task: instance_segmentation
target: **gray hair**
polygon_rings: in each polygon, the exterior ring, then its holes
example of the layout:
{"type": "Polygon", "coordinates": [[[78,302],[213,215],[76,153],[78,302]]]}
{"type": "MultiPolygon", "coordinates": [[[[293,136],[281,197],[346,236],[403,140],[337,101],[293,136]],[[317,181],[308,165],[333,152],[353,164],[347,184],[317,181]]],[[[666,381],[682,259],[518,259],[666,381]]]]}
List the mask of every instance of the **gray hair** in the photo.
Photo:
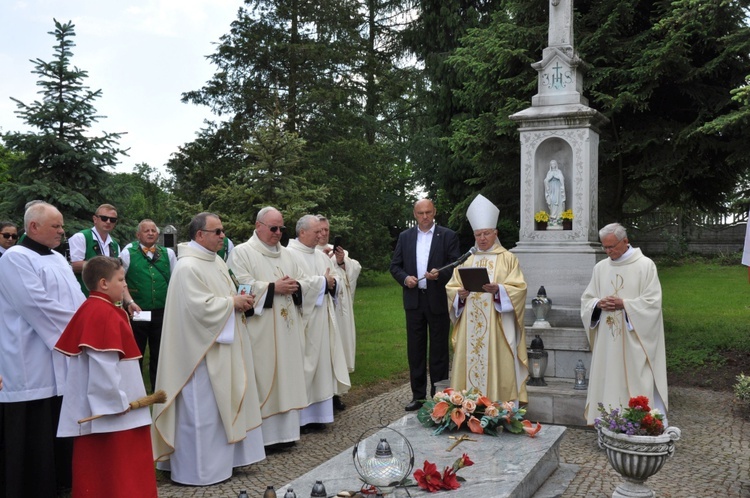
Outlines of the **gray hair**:
{"type": "Polygon", "coordinates": [[[321,214],[316,214],[318,215],[315,215],[318,220],[319,221],[323,222],[327,222],[329,221],[327,217],[321,214]]]}
{"type": "Polygon", "coordinates": [[[24,211],[28,209],[30,207],[35,204],[38,204],[43,202],[45,201],[40,200],[36,199],[38,200],[33,200],[29,201],[25,204],[24,211]]]}
{"type": "Polygon", "coordinates": [[[197,235],[198,231],[205,229],[206,225],[206,222],[209,217],[220,219],[218,215],[208,212],[203,212],[194,216],[191,221],[188,227],[188,233],[190,240],[195,240],[197,235]]]}
{"type": "Polygon", "coordinates": [[[311,225],[311,221],[319,221],[317,216],[308,214],[303,216],[297,221],[296,228],[296,233],[298,237],[301,230],[309,230],[311,225]]]}
{"type": "Polygon", "coordinates": [[[159,227],[153,220],[149,219],[142,219],[137,226],[136,233],[140,233],[142,229],[142,225],[145,223],[152,223],[156,226],[157,234],[160,234],[160,229],[159,227]]]}
{"type": "Polygon", "coordinates": [[[48,213],[48,210],[53,209],[57,210],[52,204],[41,201],[31,205],[25,212],[24,217],[24,229],[28,232],[29,225],[32,221],[37,222],[45,218],[48,213]]]}
{"type": "Polygon", "coordinates": [[[263,208],[257,213],[256,220],[256,222],[262,222],[265,218],[267,214],[274,211],[278,211],[279,210],[271,206],[267,206],[263,208]]]}
{"type": "Polygon", "coordinates": [[[600,229],[598,233],[600,240],[607,236],[607,235],[614,234],[618,241],[623,239],[627,237],[627,233],[625,228],[621,224],[617,223],[612,223],[607,225],[600,229]]]}

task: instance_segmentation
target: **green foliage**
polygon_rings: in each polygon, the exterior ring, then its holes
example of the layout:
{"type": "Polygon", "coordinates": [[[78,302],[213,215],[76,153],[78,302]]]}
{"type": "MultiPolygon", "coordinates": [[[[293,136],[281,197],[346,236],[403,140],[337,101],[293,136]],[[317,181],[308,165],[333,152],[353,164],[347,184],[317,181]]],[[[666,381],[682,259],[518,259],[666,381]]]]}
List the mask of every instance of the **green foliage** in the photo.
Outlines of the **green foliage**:
{"type": "Polygon", "coordinates": [[[750,377],[743,374],[741,374],[736,377],[737,383],[733,387],[734,392],[735,396],[738,400],[746,402],[750,401],[750,377]]]}
{"type": "Polygon", "coordinates": [[[183,101],[208,106],[218,115],[229,117],[220,124],[208,124],[197,140],[183,146],[167,165],[175,177],[175,195],[188,204],[201,204],[225,217],[224,222],[232,237],[250,235],[253,215],[261,206],[272,205],[281,210],[289,227],[303,214],[317,212],[330,218],[332,231],[345,237],[350,254],[367,267],[384,269],[389,261],[391,225],[401,221],[400,212],[414,189],[407,137],[419,122],[416,94],[419,72],[398,67],[400,57],[393,30],[402,5],[393,1],[363,4],[338,0],[293,4],[276,0],[248,0],[210,58],[218,71],[201,89],[183,94],[183,101]]]}
{"type": "MultiPolygon", "coordinates": [[[[181,211],[178,210],[168,189],[168,183],[163,177],[146,163],[142,163],[135,166],[135,170],[131,173],[121,173],[113,174],[103,189],[102,195],[118,209],[118,223],[113,232],[114,236],[122,246],[134,239],[138,223],[144,219],[151,219],[160,227],[169,224],[177,224],[183,221],[181,211]]],[[[192,215],[198,212],[187,211],[192,215]]],[[[85,227],[89,227],[91,223],[87,223],[85,227]]]]}
{"type": "MultiPolygon", "coordinates": [[[[747,126],[718,126],[716,119],[734,113],[747,94],[737,91],[733,102],[730,92],[744,85],[750,51],[750,31],[746,19],[747,0],[736,2],[678,0],[674,2],[621,0],[575,2],[575,45],[582,59],[590,66],[586,73],[584,93],[593,108],[602,111],[611,121],[603,131],[600,147],[600,213],[603,218],[624,220],[662,205],[691,206],[720,211],[750,164],[746,150],[747,126]]],[[[452,94],[461,106],[461,111],[452,113],[450,143],[450,176],[439,181],[479,188],[505,212],[518,213],[517,199],[519,171],[517,127],[508,116],[530,105],[530,98],[537,92],[537,74],[529,65],[540,59],[547,40],[549,2],[508,0],[501,2],[489,25],[469,30],[446,59],[457,75],[452,94]]],[[[460,219],[465,207],[456,204],[453,217],[460,219]]]]}
{"type": "Polygon", "coordinates": [[[244,145],[247,155],[246,162],[205,190],[204,197],[209,204],[208,209],[222,216],[225,228],[232,236],[241,240],[247,239],[252,233],[256,213],[264,206],[271,205],[280,209],[285,216],[285,224],[291,228],[296,220],[304,214],[316,211],[321,202],[325,200],[327,193],[327,187],[312,185],[305,173],[304,142],[294,133],[286,131],[277,123],[261,127],[252,133],[252,139],[244,145]]]}
{"type": "Polygon", "coordinates": [[[7,132],[3,137],[6,146],[15,155],[9,163],[7,173],[10,179],[0,186],[0,213],[22,213],[25,203],[34,199],[43,199],[55,205],[62,211],[68,226],[80,225],[84,219],[89,219],[94,208],[104,201],[100,191],[107,179],[105,168],[117,165],[117,155],[127,152],[118,148],[119,133],[106,133],[96,136],[91,133],[91,127],[100,119],[93,104],[101,95],[101,90],[91,91],[83,83],[89,75],[71,64],[74,30],[72,22],[62,24],[55,20],[55,30],[49,33],[58,41],[54,48],[55,57],[52,61],[34,60],[34,73],[38,75],[41,99],[28,105],[14,98],[18,108],[16,113],[37,132],[7,132]]]}

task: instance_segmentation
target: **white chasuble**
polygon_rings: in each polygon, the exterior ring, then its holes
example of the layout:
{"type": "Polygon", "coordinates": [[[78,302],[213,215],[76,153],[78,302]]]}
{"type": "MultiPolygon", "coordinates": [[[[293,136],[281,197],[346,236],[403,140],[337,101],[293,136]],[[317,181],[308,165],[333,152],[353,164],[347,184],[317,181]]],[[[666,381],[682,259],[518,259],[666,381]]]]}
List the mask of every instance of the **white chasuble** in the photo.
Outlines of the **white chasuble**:
{"type": "Polygon", "coordinates": [[[526,285],[516,258],[500,245],[495,245],[489,252],[477,252],[463,265],[487,269],[490,281],[500,284],[500,302],[495,302],[495,296],[485,292],[471,292],[465,302],[459,305],[457,291],[463,287],[458,270],[454,270],[453,277],[446,287],[451,319],[454,323],[452,338],[454,356],[451,374],[451,384],[454,389],[466,389],[475,388],[495,401],[527,401],[525,382],[528,376],[525,336],[523,321],[526,291],[526,285]]]}
{"type": "Polygon", "coordinates": [[[594,268],[591,281],[581,297],[581,317],[589,339],[592,355],[586,406],[584,414],[588,424],[592,424],[598,415],[597,405],[601,402],[608,411],[610,407],[627,406],[630,397],[642,395],[649,398],[652,407],[659,407],[665,414],[668,407],[668,392],[664,332],[662,314],[662,292],[655,264],[637,248],[633,248],[633,255],[613,261],[608,258],[599,262],[594,268]],[[608,296],[617,296],[623,300],[624,310],[602,311],[596,322],[591,323],[599,300],[608,296]]]}
{"type": "Polygon", "coordinates": [[[303,306],[309,306],[310,288],[302,271],[287,249],[278,244],[270,248],[254,235],[247,242],[237,245],[229,254],[228,265],[240,283],[252,284],[256,300],[255,314],[247,319],[247,328],[251,341],[258,392],[263,420],[263,434],[266,445],[299,439],[299,411],[308,405],[303,367],[304,325],[300,306],[295,305],[291,295],[269,294],[273,283],[286,276],[300,282],[303,298],[303,306]]]}

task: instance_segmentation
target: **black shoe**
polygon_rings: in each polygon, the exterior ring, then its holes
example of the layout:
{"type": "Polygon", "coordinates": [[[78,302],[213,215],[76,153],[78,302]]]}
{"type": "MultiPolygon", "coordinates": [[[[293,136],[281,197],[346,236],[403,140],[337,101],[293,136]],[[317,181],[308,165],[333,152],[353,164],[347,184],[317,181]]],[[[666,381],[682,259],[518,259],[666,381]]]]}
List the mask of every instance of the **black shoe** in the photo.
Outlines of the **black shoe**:
{"type": "Polygon", "coordinates": [[[421,402],[417,400],[412,400],[410,403],[405,406],[405,410],[408,411],[414,411],[419,410],[422,406],[422,402],[421,402]]]}
{"type": "Polygon", "coordinates": [[[289,449],[295,446],[295,441],[291,441],[287,442],[282,442],[264,446],[266,453],[273,452],[283,451],[284,450],[289,449]]]}
{"type": "Polygon", "coordinates": [[[342,411],[346,409],[346,406],[338,395],[334,395],[333,398],[333,407],[335,410],[342,411]]]}
{"type": "Polygon", "coordinates": [[[309,434],[315,432],[320,432],[325,430],[327,424],[319,423],[310,423],[300,427],[300,432],[303,434],[309,434]]]}

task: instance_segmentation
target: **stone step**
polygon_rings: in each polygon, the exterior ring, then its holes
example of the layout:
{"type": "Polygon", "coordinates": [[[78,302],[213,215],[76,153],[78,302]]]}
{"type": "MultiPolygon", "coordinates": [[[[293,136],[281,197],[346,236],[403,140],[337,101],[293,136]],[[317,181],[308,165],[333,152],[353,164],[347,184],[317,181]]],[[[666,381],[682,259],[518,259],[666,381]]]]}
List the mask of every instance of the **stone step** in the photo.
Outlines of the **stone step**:
{"type": "Polygon", "coordinates": [[[583,328],[567,328],[563,327],[537,328],[528,327],[526,331],[527,348],[529,348],[536,335],[540,337],[548,354],[548,363],[545,372],[545,377],[575,380],[575,369],[579,360],[583,361],[584,367],[589,370],[591,362],[591,354],[586,334],[583,328]]]}
{"type": "MultiPolygon", "coordinates": [[[[404,443],[399,433],[408,440],[414,452],[414,468],[409,475],[412,480],[414,471],[423,467],[425,460],[435,464],[440,472],[464,453],[468,454],[475,465],[459,470],[458,475],[464,479],[459,490],[450,496],[459,496],[463,498],[511,497],[518,498],[531,498],[559,468],[559,446],[566,428],[559,426],[546,426],[533,438],[520,434],[501,433],[498,437],[462,431],[434,435],[432,429],[422,427],[415,414],[409,414],[389,425],[390,429],[376,427],[366,434],[358,445],[361,462],[373,451],[380,438],[386,438],[395,456],[402,452],[404,443]],[[449,452],[448,448],[456,441],[448,437],[466,435],[475,441],[464,441],[449,452]]],[[[324,483],[328,497],[345,490],[358,490],[362,484],[354,464],[354,446],[278,490],[277,495],[281,497],[290,486],[299,497],[308,496],[316,479],[324,483]]],[[[416,487],[405,489],[398,488],[388,497],[399,498],[410,496],[435,496],[416,487]]]]}
{"type": "Polygon", "coordinates": [[[577,426],[585,426],[586,422],[583,415],[586,401],[587,391],[574,389],[574,381],[570,379],[551,378],[545,378],[546,386],[527,386],[529,402],[527,409],[526,418],[531,421],[551,424],[577,426]]]}

